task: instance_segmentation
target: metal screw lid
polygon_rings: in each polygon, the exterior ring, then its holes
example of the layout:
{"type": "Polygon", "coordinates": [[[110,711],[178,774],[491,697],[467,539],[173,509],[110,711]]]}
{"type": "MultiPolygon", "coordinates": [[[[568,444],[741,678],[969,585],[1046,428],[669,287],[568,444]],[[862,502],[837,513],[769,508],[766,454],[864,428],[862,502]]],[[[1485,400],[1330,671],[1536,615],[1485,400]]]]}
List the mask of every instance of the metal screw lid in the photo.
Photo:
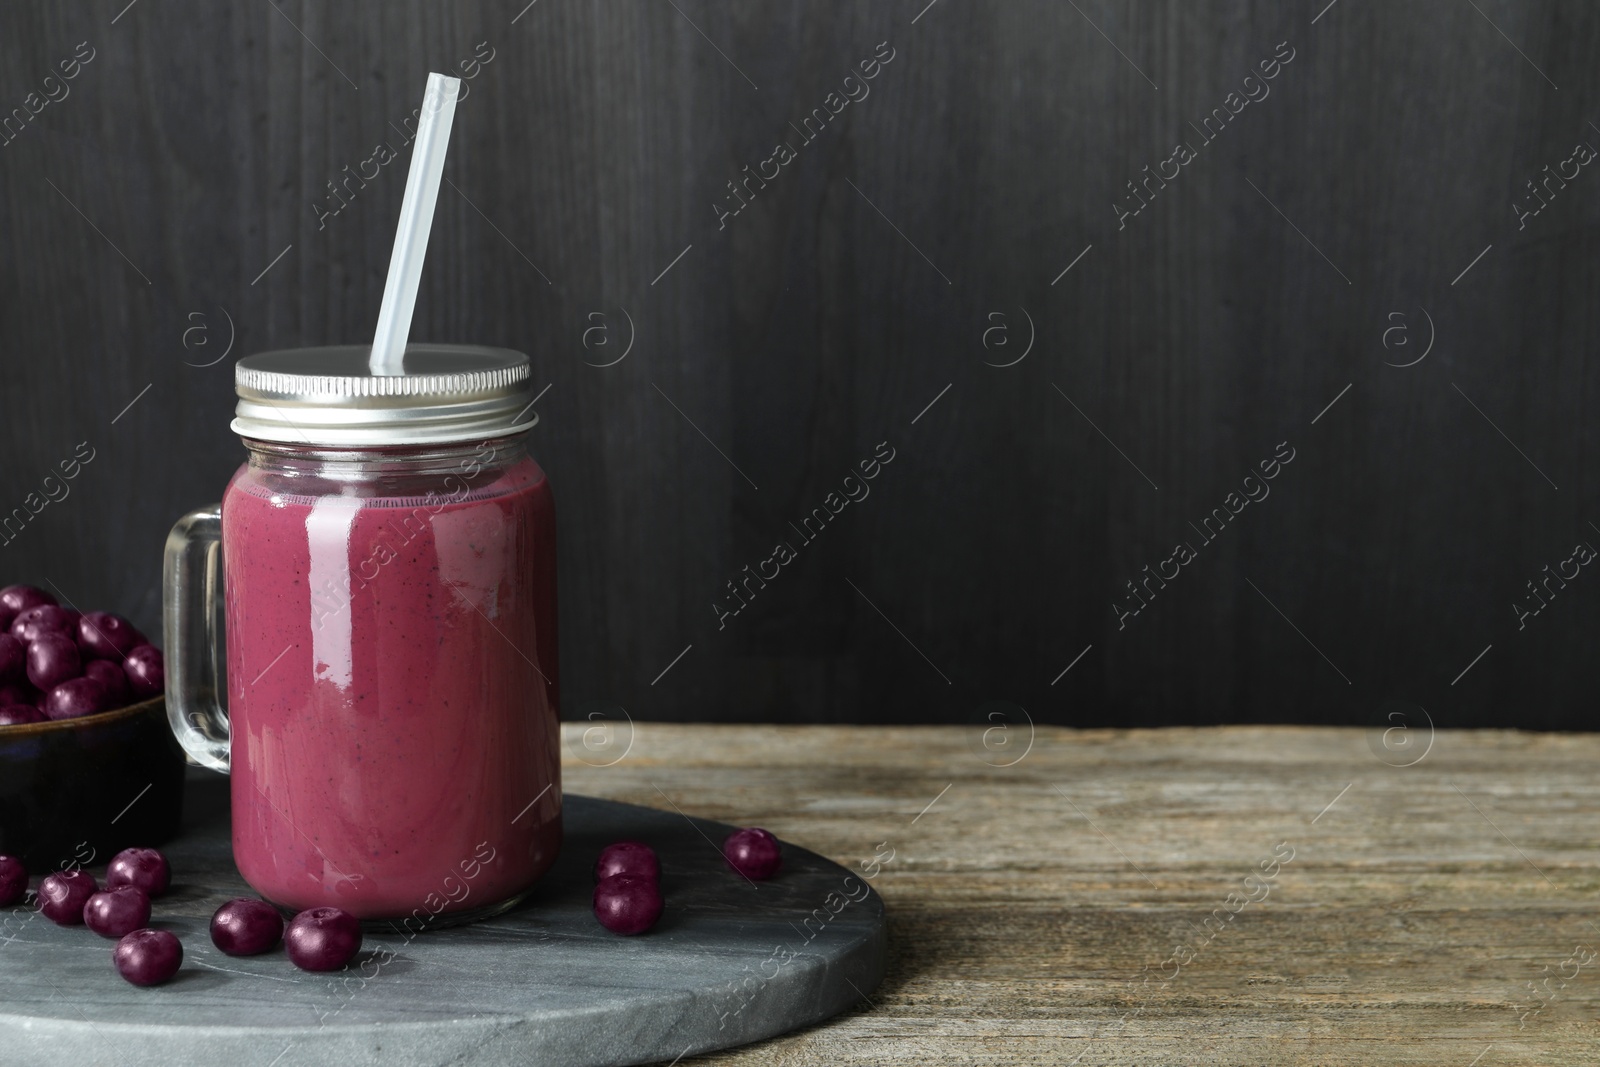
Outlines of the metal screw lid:
{"type": "Polygon", "coordinates": [[[244,357],[236,364],[235,385],[239,400],[231,429],[242,437],[267,441],[339,447],[360,447],[461,442],[525,432],[538,422],[530,408],[529,361],[524,354],[504,349],[464,345],[408,344],[401,375],[376,375],[368,368],[368,345],[331,346],[272,351],[244,357]]]}

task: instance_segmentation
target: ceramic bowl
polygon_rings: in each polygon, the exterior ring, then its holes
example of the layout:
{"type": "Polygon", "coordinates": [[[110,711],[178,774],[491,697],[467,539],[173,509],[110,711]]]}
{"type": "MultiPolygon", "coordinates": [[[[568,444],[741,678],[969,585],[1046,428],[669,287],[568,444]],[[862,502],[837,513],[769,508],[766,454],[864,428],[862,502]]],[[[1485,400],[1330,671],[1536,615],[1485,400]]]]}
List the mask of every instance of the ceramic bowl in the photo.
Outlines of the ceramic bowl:
{"type": "Polygon", "coordinates": [[[19,856],[35,876],[70,865],[104,865],[117,851],[130,846],[156,846],[170,839],[179,829],[186,760],[168,725],[164,699],[158,697],[116,710],[80,718],[0,727],[0,854],[19,856]]]}

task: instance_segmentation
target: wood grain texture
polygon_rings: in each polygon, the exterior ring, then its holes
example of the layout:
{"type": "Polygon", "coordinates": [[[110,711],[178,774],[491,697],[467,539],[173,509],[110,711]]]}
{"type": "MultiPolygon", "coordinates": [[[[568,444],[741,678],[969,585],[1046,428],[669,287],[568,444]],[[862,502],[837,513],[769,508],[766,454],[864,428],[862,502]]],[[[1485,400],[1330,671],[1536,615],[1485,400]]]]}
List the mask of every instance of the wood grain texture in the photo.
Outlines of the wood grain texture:
{"type": "Polygon", "coordinates": [[[1600,176],[1587,166],[1521,227],[1511,205],[1583,138],[1600,146],[1600,9],[1574,0],[1382,3],[985,0],[712,4],[708,0],[247,2],[67,0],[0,8],[0,116],[11,114],[82,41],[96,57],[0,151],[0,517],[21,505],[81,440],[98,450],[71,490],[0,547],[0,581],[54,581],[70,599],[158,623],[161,541],[177,515],[216,499],[243,453],[229,431],[232,360],[271,347],[365,340],[375,322],[409,155],[398,134],[426,76],[492,50],[460,108],[413,335],[518,348],[532,355],[541,421],[532,444],[558,494],[566,715],[619,705],[638,718],[795,721],[972,721],[987,700],[1011,700],[1042,721],[1084,725],[1294,721],[1368,723],[1387,698],[1419,702],[1445,724],[1589,728],[1600,598],[1580,577],[1523,626],[1511,605],[1596,529],[1596,268],[1600,176]],[[1297,459],[1210,545],[1192,529],[1284,440],[1297,459]],[[897,457],[811,544],[793,531],[884,440],[897,457]],[[1111,604],[1187,539],[1200,553],[1124,630],[1111,604]],[[1197,125],[1286,41],[1294,59],[1208,144],[1197,125]],[[814,138],[796,130],[883,41],[895,58],[814,138]],[[799,556],[720,628],[714,605],[783,539],[799,556]],[[1134,217],[1112,207],[1182,139],[1198,154],[1134,217]],[[719,222],[718,204],[786,138],[798,154],[735,215],[719,222]],[[400,153],[328,218],[329,190],[389,140],[400,153]],[[1410,347],[1383,346],[1399,312],[1410,347]]]}
{"type": "Polygon", "coordinates": [[[622,740],[566,727],[565,789],[759,826],[854,867],[894,850],[870,880],[887,902],[892,962],[884,986],[853,1014],[818,1028],[694,1063],[971,1065],[976,1064],[1438,1065],[1593,1064],[1600,1041],[1600,930],[1594,920],[1598,738],[1498,732],[1261,727],[1119,731],[1043,728],[988,735],[966,728],[744,727],[640,724],[620,762],[622,740]],[[1294,856],[1250,889],[1243,882],[1277,851],[1294,856]]]}

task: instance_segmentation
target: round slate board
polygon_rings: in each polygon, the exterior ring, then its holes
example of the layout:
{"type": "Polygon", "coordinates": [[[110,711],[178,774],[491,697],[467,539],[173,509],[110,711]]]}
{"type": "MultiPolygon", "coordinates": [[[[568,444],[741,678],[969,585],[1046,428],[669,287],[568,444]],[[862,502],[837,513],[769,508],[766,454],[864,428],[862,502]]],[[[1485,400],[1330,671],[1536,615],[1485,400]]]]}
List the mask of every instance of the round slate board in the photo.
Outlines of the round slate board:
{"type": "MultiPolygon", "coordinates": [[[[561,857],[525,905],[493,920],[416,935],[368,933],[361,956],[347,971],[324,975],[297,971],[279,948],[258,958],[229,958],[211,944],[207,930],[213,910],[230,897],[252,894],[234,868],[228,841],[227,781],[206,775],[189,782],[188,829],[165,849],[174,870],[174,888],[156,903],[152,925],[178,934],[186,953],[180,975],[164,986],[142,989],[123,982],[110,963],[112,943],[81,927],[59,928],[24,907],[0,911],[0,1055],[5,1063],[225,1064],[229,1067],[299,1067],[322,1063],[402,1065],[482,1064],[593,1065],[664,1061],[769,1037],[834,1015],[871,993],[884,973],[886,943],[882,901],[860,876],[808,851],[785,843],[783,869],[773,881],[752,884],[725,867],[718,849],[731,826],[583,796],[565,796],[565,841],[561,857]],[[607,933],[591,915],[592,863],[602,846],[625,837],[649,840],[661,856],[666,912],[650,934],[629,938],[607,933]]],[[[99,877],[107,856],[89,867],[99,877]]]]}

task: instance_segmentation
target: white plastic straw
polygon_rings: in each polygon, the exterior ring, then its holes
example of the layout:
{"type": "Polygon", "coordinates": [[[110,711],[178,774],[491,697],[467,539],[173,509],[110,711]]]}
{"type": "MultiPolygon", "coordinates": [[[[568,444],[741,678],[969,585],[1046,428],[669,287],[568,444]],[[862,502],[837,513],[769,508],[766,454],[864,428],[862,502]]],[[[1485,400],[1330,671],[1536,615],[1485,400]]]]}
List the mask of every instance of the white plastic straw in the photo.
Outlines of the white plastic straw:
{"type": "Polygon", "coordinates": [[[400,218],[369,363],[373,375],[403,375],[403,361],[432,223],[461,80],[436,73],[429,74],[401,209],[400,218]]]}

